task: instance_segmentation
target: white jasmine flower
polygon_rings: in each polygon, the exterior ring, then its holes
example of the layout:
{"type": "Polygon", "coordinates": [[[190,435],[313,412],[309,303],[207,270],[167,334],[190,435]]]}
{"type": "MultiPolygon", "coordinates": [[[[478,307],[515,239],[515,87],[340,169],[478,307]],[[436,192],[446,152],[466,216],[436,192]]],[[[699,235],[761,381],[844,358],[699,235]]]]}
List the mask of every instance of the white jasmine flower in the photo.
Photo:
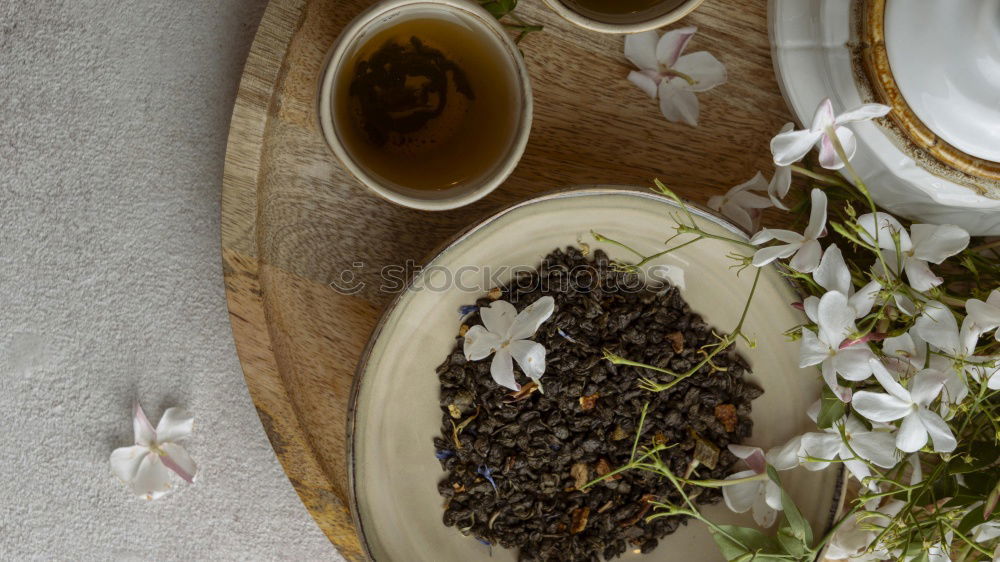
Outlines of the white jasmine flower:
{"type": "Polygon", "coordinates": [[[690,26],[669,31],[660,36],[654,31],[626,35],[624,54],[639,70],[630,72],[627,79],[653,98],[659,97],[661,113],[671,122],[683,121],[691,126],[698,126],[699,104],[695,93],[706,91],[724,83],[727,78],[726,68],[714,56],[704,50],[682,56],[688,43],[697,31],[696,27],[690,26]]]}
{"type": "Polygon", "coordinates": [[[132,488],[135,494],[150,500],[159,498],[171,489],[170,470],[189,483],[193,483],[197,472],[197,466],[185,450],[175,442],[190,436],[193,426],[193,417],[181,409],[169,408],[163,414],[156,428],[151,425],[140,405],[135,403],[133,422],[135,445],[116,449],[111,455],[110,460],[113,473],[132,488]]]}
{"type": "Polygon", "coordinates": [[[539,299],[518,313],[513,305],[503,300],[493,301],[489,307],[480,308],[480,315],[484,324],[471,327],[465,335],[464,346],[464,354],[468,360],[480,360],[494,353],[491,365],[491,375],[497,384],[518,391],[520,386],[515,379],[512,360],[516,360],[524,374],[538,382],[545,370],[546,349],[541,344],[528,340],[535,332],[554,312],[554,299],[548,295],[539,299]]]}
{"type": "MultiPolygon", "coordinates": [[[[791,169],[790,165],[776,165],[773,176],[768,185],[767,191],[774,206],[785,211],[790,210],[782,201],[787,194],[791,186],[791,169]]],[[[780,133],[791,132],[794,128],[794,123],[788,122],[781,128],[780,133]]]]}
{"type": "Polygon", "coordinates": [[[947,358],[937,355],[928,356],[928,345],[913,329],[909,332],[895,337],[885,339],[882,343],[883,360],[886,367],[895,375],[905,375],[909,377],[926,367],[946,374],[939,411],[943,418],[948,421],[956,413],[949,408],[950,404],[956,404],[962,401],[968,393],[968,387],[963,377],[957,375],[952,367],[951,363],[947,358]]]}
{"type": "Polygon", "coordinates": [[[889,559],[892,555],[884,544],[877,544],[868,552],[869,548],[874,540],[878,537],[880,531],[872,528],[885,528],[904,506],[905,502],[898,500],[890,500],[884,505],[876,509],[857,513],[842,524],[831,538],[826,554],[827,559],[835,560],[848,559],[852,562],[866,562],[889,559]]]}
{"type": "Polygon", "coordinates": [[[912,224],[909,235],[897,219],[888,213],[880,212],[876,215],[870,213],[859,217],[857,221],[859,226],[866,231],[865,241],[879,246],[888,266],[897,274],[900,266],[906,274],[909,285],[918,291],[926,291],[944,282],[930,270],[928,263],[940,264],[946,259],[964,250],[968,245],[970,237],[966,231],[955,225],[912,224]],[[900,254],[897,256],[894,235],[898,236],[900,254]]]}
{"type": "Polygon", "coordinates": [[[802,159],[814,145],[820,148],[819,159],[820,165],[827,169],[834,170],[842,168],[845,164],[840,158],[829,135],[832,130],[839,140],[848,158],[852,159],[856,151],[856,142],[853,132],[843,125],[850,122],[866,121],[886,115],[892,108],[878,104],[865,104],[838,115],[834,113],[831,101],[825,98],[818,106],[810,129],[782,132],[773,138],[770,145],[775,164],[780,165],[789,165],[802,159]]]}
{"type": "Polygon", "coordinates": [[[898,336],[886,338],[882,343],[882,350],[887,360],[887,367],[902,374],[910,374],[923,369],[926,365],[927,353],[927,345],[913,330],[898,336]]]}
{"type": "Polygon", "coordinates": [[[760,245],[775,239],[785,243],[759,249],[753,256],[753,265],[760,267],[778,259],[792,258],[789,262],[790,268],[805,273],[810,273],[818,267],[821,259],[822,251],[818,238],[824,235],[827,216],[827,196],[819,189],[813,189],[811,193],[811,203],[810,220],[803,234],[788,230],[774,229],[763,229],[752,237],[750,242],[755,245],[760,245]]]}
{"type": "Polygon", "coordinates": [[[708,201],[709,208],[719,212],[749,233],[757,230],[757,222],[760,216],[760,210],[773,206],[768,199],[752,192],[764,192],[767,188],[767,183],[761,173],[757,172],[755,176],[749,180],[732,188],[724,196],[713,196],[708,201]]]}
{"type": "MultiPolygon", "coordinates": [[[[930,546],[927,551],[928,555],[926,559],[929,562],[952,562],[949,553],[949,547],[942,542],[938,542],[930,546]]],[[[916,556],[906,557],[907,562],[915,560],[919,557],[916,556]]],[[[950,544],[951,540],[948,536],[949,543],[950,544]]],[[[950,531],[947,535],[951,535],[950,531]]]]}
{"type": "Polygon", "coordinates": [[[850,306],[848,297],[838,291],[830,291],[823,296],[815,306],[806,310],[811,320],[817,324],[818,334],[803,327],[800,348],[800,367],[819,365],[824,379],[833,392],[844,402],[851,401],[851,390],[840,385],[837,378],[838,374],[848,380],[855,381],[865,380],[871,375],[870,359],[874,357],[866,345],[847,346],[843,345],[848,338],[857,331],[855,320],[856,311],[850,306]]]}
{"type": "Polygon", "coordinates": [[[809,470],[821,470],[827,467],[832,460],[841,459],[844,465],[860,483],[871,474],[868,465],[857,457],[884,468],[891,468],[897,464],[894,445],[895,437],[890,433],[880,428],[869,429],[853,416],[846,416],[821,433],[810,433],[803,436],[803,449],[806,456],[825,461],[808,461],[803,464],[809,470]]]}
{"type": "Polygon", "coordinates": [[[990,520],[973,527],[971,530],[972,539],[976,542],[983,543],[994,539],[1000,536],[1000,521],[990,520]]]}
{"type": "MultiPolygon", "coordinates": [[[[898,310],[908,316],[916,316],[919,312],[918,306],[911,297],[911,293],[903,288],[898,288],[892,292],[891,296],[898,310]]],[[[893,283],[898,274],[889,274],[879,261],[875,261],[871,269],[872,273],[877,280],[885,280],[883,286],[893,283]]],[[[921,302],[926,299],[919,299],[920,294],[915,295],[921,302]]]]}
{"type": "MultiPolygon", "coordinates": [[[[736,513],[744,513],[752,508],[754,520],[762,527],[769,527],[774,524],[778,511],[782,510],[780,488],[767,477],[722,487],[724,500],[728,508],[736,513]]],[[[788,444],[771,450],[765,455],[760,448],[732,444],[728,446],[732,453],[745,461],[750,469],[730,475],[726,480],[737,480],[765,474],[767,465],[771,464],[777,470],[787,470],[798,465],[797,457],[800,446],[800,438],[794,438],[788,444]]]]}
{"type": "Polygon", "coordinates": [[[804,435],[798,435],[793,437],[783,445],[774,447],[765,454],[766,462],[780,471],[789,470],[798,467],[802,462],[805,455],[803,444],[804,435]]]}
{"type": "MultiPolygon", "coordinates": [[[[813,278],[816,283],[828,291],[836,291],[848,296],[848,305],[854,312],[856,318],[862,318],[870,312],[882,287],[878,281],[873,280],[856,293],[852,281],[850,270],[843,258],[841,250],[833,243],[825,251],[819,265],[812,273],[813,278]]],[[[804,309],[811,318],[816,318],[815,310],[819,302],[819,297],[809,296],[803,302],[804,309]]]]}
{"type": "Polygon", "coordinates": [[[874,422],[888,422],[903,420],[896,435],[896,447],[905,452],[914,452],[920,450],[927,442],[929,437],[932,442],[934,451],[949,452],[954,450],[957,444],[954,436],[947,424],[938,414],[930,410],[929,406],[943,389],[947,374],[931,369],[926,369],[914,375],[909,391],[896,381],[879,361],[871,360],[871,366],[876,378],[888,394],[865,391],[860,391],[855,394],[852,405],[857,413],[874,422]]]}
{"type": "MultiPolygon", "coordinates": [[[[980,327],[984,333],[997,329],[1000,325],[1000,289],[994,289],[990,294],[985,302],[978,299],[969,299],[966,303],[966,309],[973,322],[980,327]]],[[[995,331],[995,338],[1000,342],[1000,330],[995,331]]]]}
{"type": "MultiPolygon", "coordinates": [[[[932,301],[927,303],[924,311],[914,324],[913,331],[937,349],[953,358],[956,370],[967,374],[978,381],[986,375],[988,387],[993,390],[1000,389],[1000,374],[993,363],[994,358],[975,356],[975,347],[982,332],[980,327],[968,316],[964,319],[960,329],[952,312],[940,302],[932,301]]],[[[963,392],[960,396],[950,397],[950,401],[960,401],[964,396],[963,392]]]]}

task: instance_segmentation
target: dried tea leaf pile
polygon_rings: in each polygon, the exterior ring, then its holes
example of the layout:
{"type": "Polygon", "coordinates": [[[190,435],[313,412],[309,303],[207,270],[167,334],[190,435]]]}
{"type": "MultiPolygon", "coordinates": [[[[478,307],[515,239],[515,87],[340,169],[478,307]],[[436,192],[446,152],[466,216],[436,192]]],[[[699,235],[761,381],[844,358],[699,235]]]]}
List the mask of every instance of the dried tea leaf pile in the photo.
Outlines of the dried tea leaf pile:
{"type": "MultiPolygon", "coordinates": [[[[594,560],[614,558],[629,549],[652,550],[662,538],[686,522],[677,517],[644,520],[652,510],[649,500],[680,502],[668,480],[645,471],[629,470],[582,491],[582,485],[629,462],[643,405],[650,403],[639,444],[676,444],[660,454],[674,473],[684,475],[692,458],[718,455],[714,468],[698,467],[693,478],[725,478],[737,460],[725,447],[751,435],[750,404],[763,391],[743,378],[749,366],[732,350],[720,354],[713,360],[719,371],[706,367],[666,392],[652,393],[637,388],[638,379],[651,373],[631,367],[613,365],[601,356],[604,348],[624,357],[679,372],[690,370],[701,358],[700,347],[717,342],[710,326],[692,312],[677,290],[635,290],[637,278],[614,270],[601,250],[590,260],[574,247],[550,253],[536,272],[520,274],[513,282],[476,303],[488,307],[492,297],[507,300],[520,310],[546,294],[555,299],[555,313],[531,338],[547,348],[547,369],[541,381],[544,394],[518,371],[522,389],[515,393],[496,384],[490,376],[490,360],[465,361],[459,336],[454,352],[438,369],[441,386],[442,430],[434,440],[437,455],[446,474],[437,487],[445,500],[443,522],[485,542],[519,550],[521,560],[594,560]]],[[[696,501],[711,504],[722,499],[719,490],[701,488],[696,501]]],[[[477,312],[464,321],[466,327],[482,323],[477,312]]]]}

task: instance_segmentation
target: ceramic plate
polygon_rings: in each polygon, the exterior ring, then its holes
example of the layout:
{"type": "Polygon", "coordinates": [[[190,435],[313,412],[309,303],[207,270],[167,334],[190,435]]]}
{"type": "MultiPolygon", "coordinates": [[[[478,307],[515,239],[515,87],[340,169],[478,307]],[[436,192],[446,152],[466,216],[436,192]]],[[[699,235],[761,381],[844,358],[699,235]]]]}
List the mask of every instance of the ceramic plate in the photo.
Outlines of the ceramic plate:
{"type": "MultiPolygon", "coordinates": [[[[595,244],[588,233],[593,229],[650,254],[662,249],[664,240],[673,234],[675,203],[651,193],[607,187],[592,187],[545,196],[511,207],[461,235],[419,272],[410,286],[385,313],[360,364],[349,419],[349,463],[353,506],[359,534],[370,556],[379,561],[468,562],[474,560],[514,561],[516,552],[486,546],[442,523],[443,501],[435,486],[445,476],[434,454],[432,439],[440,429],[439,384],[435,369],[453,349],[460,321],[457,309],[484,294],[478,287],[455,288],[449,277],[461,266],[477,266],[498,271],[519,266],[535,267],[553,249],[586,241],[594,248],[604,249],[614,260],[630,257],[616,247],[595,244]]],[[[745,326],[758,343],[756,349],[739,348],[753,367],[753,378],[766,392],[753,403],[754,432],[748,443],[769,448],[811,428],[805,411],[821,392],[817,372],[798,368],[798,344],[787,341],[782,331],[804,322],[804,317],[789,304],[799,299],[774,268],[764,271],[745,326]]],[[[712,325],[727,331],[736,325],[754,276],[749,271],[736,278],[727,253],[745,248],[723,241],[705,240],[663,257],[657,264],[679,265],[686,270],[687,286],[683,297],[712,325]]],[[[781,474],[790,493],[815,529],[826,529],[839,500],[839,471],[809,472],[801,468],[781,474]]],[[[692,523],[661,541],[659,548],[647,555],[627,554],[625,558],[655,561],[709,561],[722,559],[703,525],[692,523]]],[[[704,230],[726,236],[745,236],[734,227],[700,211],[696,219],[704,230]]],[[[734,516],[721,503],[705,510],[717,521],[753,525],[750,515],[734,516]]],[[[512,277],[500,275],[501,285],[512,277]]]]}
{"type": "MultiPolygon", "coordinates": [[[[769,0],[768,17],[773,60],[780,87],[788,104],[800,123],[810,123],[818,102],[829,96],[838,112],[866,101],[852,58],[851,44],[858,44],[851,6],[856,3],[845,0],[769,0]]],[[[976,235],[1000,235],[1000,200],[980,195],[970,188],[935,174],[918,164],[882,127],[871,122],[852,124],[858,143],[857,154],[852,162],[869,187],[878,203],[894,212],[915,220],[959,225],[976,235]]],[[[907,5],[908,10],[919,12],[916,7],[907,5]]],[[[995,90],[989,93],[995,101],[995,90]]]]}

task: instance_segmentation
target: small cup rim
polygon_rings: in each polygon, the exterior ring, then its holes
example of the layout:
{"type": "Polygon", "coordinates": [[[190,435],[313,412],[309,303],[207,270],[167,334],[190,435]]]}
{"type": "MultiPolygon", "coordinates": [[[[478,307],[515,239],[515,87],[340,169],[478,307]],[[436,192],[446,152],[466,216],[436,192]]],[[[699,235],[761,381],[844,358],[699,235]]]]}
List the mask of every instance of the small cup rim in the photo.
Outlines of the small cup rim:
{"type": "Polygon", "coordinates": [[[702,4],[705,0],[685,0],[681,5],[666,13],[646,21],[629,24],[618,24],[603,22],[587,17],[572,9],[561,0],[543,0],[546,5],[564,19],[577,26],[596,32],[612,34],[633,34],[658,29],[676,22],[685,17],[702,4]]]}
{"type": "Polygon", "coordinates": [[[420,210],[436,211],[455,209],[472,203],[486,196],[500,186],[513,172],[524,153],[530,134],[533,118],[533,100],[529,74],[525,62],[516,45],[496,19],[480,6],[463,0],[382,0],[364,11],[347,24],[331,47],[322,70],[317,112],[320,127],[326,144],[350,173],[369,190],[384,199],[400,205],[420,210]],[[513,63],[516,85],[523,99],[519,113],[519,121],[510,149],[505,157],[498,161],[496,173],[468,191],[451,197],[434,199],[406,195],[385,186],[378,179],[367,173],[340,142],[335,130],[331,106],[335,79],[354,38],[371,22],[392,12],[416,5],[423,5],[462,16],[474,18],[495,34],[513,63]]]}

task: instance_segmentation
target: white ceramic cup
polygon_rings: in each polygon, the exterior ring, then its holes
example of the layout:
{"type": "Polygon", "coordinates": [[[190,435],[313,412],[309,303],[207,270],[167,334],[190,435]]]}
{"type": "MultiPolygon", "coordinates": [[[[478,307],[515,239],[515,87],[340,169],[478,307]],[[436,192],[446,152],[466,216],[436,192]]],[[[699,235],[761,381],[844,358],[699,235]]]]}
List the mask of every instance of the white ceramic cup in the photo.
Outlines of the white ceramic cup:
{"type": "Polygon", "coordinates": [[[520,52],[503,27],[483,8],[466,0],[383,0],[362,13],[347,25],[331,49],[322,75],[318,101],[318,114],[321,128],[327,144],[347,169],[363,184],[381,197],[404,206],[424,210],[445,210],[460,207],[476,201],[494,190],[513,172],[525,149],[531,128],[533,105],[529,77],[520,52]],[[368,39],[385,29],[411,19],[443,19],[462,24],[495,42],[512,79],[516,81],[513,90],[518,97],[514,105],[516,124],[508,146],[499,159],[476,176],[445,189],[437,190],[416,189],[389,180],[363,164],[345,144],[343,131],[354,123],[342,123],[334,107],[338,78],[344,72],[354,71],[347,67],[357,51],[365,46],[368,39]]]}
{"type": "Polygon", "coordinates": [[[657,29],[674,23],[687,15],[701,4],[705,0],[665,0],[647,9],[627,14],[606,14],[581,7],[572,0],[544,0],[549,7],[566,20],[576,25],[592,31],[614,34],[626,34],[642,32],[657,29]]]}

